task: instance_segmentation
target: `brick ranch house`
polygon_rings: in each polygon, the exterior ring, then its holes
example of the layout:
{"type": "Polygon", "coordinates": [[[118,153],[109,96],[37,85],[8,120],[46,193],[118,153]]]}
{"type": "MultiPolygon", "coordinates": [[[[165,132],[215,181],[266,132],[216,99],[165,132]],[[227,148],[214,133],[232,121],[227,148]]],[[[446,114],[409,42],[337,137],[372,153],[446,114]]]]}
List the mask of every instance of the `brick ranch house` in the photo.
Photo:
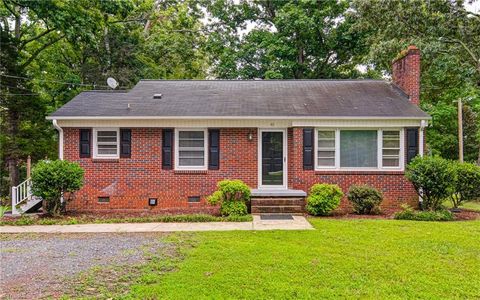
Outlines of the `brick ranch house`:
{"type": "MultiPolygon", "coordinates": [[[[393,82],[373,80],[142,80],[129,92],[87,91],[80,94],[48,117],[59,132],[59,158],[77,162],[85,169],[85,185],[68,205],[69,210],[82,211],[106,211],[201,212],[215,212],[217,208],[208,205],[204,198],[215,190],[217,182],[223,179],[241,179],[251,187],[253,193],[252,212],[301,212],[303,198],[314,183],[337,183],[345,193],[352,184],[368,184],[381,190],[385,196],[382,209],[395,209],[405,202],[416,205],[418,198],[412,186],[404,176],[405,165],[416,155],[423,153],[424,129],[430,117],[418,107],[420,84],[420,50],[411,45],[393,64],[393,82]]],[[[349,210],[348,200],[343,199],[340,209],[349,210]]]]}

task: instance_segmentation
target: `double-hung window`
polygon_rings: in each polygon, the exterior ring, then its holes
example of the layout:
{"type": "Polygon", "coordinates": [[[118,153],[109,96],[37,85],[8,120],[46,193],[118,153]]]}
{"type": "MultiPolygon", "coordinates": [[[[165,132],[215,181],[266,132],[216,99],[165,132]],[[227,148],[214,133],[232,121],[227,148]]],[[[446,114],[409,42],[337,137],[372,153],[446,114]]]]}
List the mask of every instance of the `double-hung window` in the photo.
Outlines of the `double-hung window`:
{"type": "Polygon", "coordinates": [[[175,136],[175,162],[176,169],[183,170],[207,170],[207,130],[203,129],[177,129],[175,136]]]}
{"type": "Polygon", "coordinates": [[[385,168],[395,168],[400,166],[400,153],[401,148],[400,131],[396,130],[382,130],[382,166],[385,168]]]}
{"type": "Polygon", "coordinates": [[[119,128],[109,129],[98,128],[93,130],[94,152],[94,158],[119,158],[119,128]]]}
{"type": "Polygon", "coordinates": [[[316,132],[316,141],[315,158],[317,170],[327,169],[350,170],[370,170],[393,169],[402,169],[403,142],[402,144],[403,130],[385,129],[318,129],[316,132]]]}
{"type": "Polygon", "coordinates": [[[336,130],[319,130],[317,133],[317,163],[318,167],[333,168],[337,165],[335,163],[336,155],[336,130]]]}

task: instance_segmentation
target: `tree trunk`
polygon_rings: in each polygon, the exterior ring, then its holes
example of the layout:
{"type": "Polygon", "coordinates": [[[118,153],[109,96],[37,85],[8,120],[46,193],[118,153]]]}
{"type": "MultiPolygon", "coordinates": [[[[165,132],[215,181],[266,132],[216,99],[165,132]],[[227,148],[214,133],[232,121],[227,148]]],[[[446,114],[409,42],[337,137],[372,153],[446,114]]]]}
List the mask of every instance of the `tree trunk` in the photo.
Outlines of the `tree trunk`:
{"type": "Polygon", "coordinates": [[[104,32],[104,44],[106,52],[107,58],[107,71],[110,70],[111,64],[111,51],[109,37],[108,19],[108,15],[106,13],[104,16],[105,23],[104,32]]]}
{"type": "Polygon", "coordinates": [[[18,144],[16,138],[19,133],[19,115],[16,111],[8,110],[7,115],[7,135],[10,139],[7,144],[6,159],[7,168],[9,173],[9,180],[11,186],[17,186],[19,183],[19,166],[18,168],[19,160],[19,155],[18,144]]]}
{"type": "Polygon", "coordinates": [[[299,39],[298,34],[297,35],[297,41],[298,53],[297,60],[298,66],[295,72],[295,78],[298,79],[303,79],[304,75],[304,60],[305,56],[304,52],[304,48],[299,39]]]}
{"type": "Polygon", "coordinates": [[[20,32],[21,28],[21,22],[20,7],[16,5],[15,10],[17,14],[17,15],[15,18],[15,25],[14,29],[15,33],[15,37],[18,41],[19,40],[21,36],[20,32]]]}
{"type": "Polygon", "coordinates": [[[19,183],[19,170],[18,165],[19,159],[15,157],[8,157],[6,160],[8,170],[9,174],[9,179],[11,186],[17,186],[19,183]]]}

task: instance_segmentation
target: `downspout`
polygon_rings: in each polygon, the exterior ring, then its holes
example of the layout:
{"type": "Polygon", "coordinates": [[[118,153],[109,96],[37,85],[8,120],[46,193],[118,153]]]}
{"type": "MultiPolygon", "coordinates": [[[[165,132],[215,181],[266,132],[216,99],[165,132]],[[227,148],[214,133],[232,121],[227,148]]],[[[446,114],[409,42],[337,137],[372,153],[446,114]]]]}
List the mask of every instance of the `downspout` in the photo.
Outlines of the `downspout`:
{"type": "MultiPolygon", "coordinates": [[[[63,130],[58,124],[56,119],[54,119],[53,118],[52,123],[55,128],[59,133],[59,149],[58,156],[59,160],[63,160],[63,155],[64,141],[63,130]]],[[[64,200],[63,193],[62,191],[61,199],[61,203],[64,203],[64,200]]]]}
{"type": "Polygon", "coordinates": [[[56,119],[53,119],[52,121],[53,125],[55,128],[59,133],[59,146],[58,144],[59,149],[58,154],[58,158],[61,160],[63,160],[63,155],[64,141],[63,130],[58,124],[56,119]]]}
{"type": "MultiPolygon", "coordinates": [[[[424,155],[424,130],[427,125],[428,127],[428,124],[426,120],[421,120],[419,132],[419,153],[420,157],[423,157],[424,155]]],[[[418,200],[419,206],[421,209],[423,206],[423,199],[421,195],[423,195],[423,191],[420,189],[419,193],[420,193],[418,200]]]]}
{"type": "Polygon", "coordinates": [[[422,120],[420,125],[419,136],[419,154],[422,158],[424,155],[424,130],[428,125],[427,121],[426,120],[422,120]]]}

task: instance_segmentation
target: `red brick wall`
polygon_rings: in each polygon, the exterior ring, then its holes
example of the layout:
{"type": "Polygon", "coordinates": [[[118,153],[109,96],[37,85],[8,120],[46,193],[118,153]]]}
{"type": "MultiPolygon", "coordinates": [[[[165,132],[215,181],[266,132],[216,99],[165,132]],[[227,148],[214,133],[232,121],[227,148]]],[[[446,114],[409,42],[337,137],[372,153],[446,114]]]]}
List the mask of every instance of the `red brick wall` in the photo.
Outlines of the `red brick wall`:
{"type": "Polygon", "coordinates": [[[161,146],[162,128],[132,128],[132,145],[131,158],[122,158],[115,160],[95,160],[91,158],[79,158],[79,128],[64,128],[64,156],[66,160],[79,162],[85,172],[85,183],[83,188],[75,194],[75,199],[68,204],[68,209],[80,211],[109,210],[121,211],[142,210],[149,210],[177,212],[216,212],[216,208],[212,207],[205,202],[205,197],[215,191],[217,182],[226,178],[242,180],[252,187],[257,187],[257,134],[255,129],[220,129],[220,169],[190,173],[183,171],[163,170],[161,163],[161,146]],[[201,196],[201,203],[187,203],[187,196],[201,196]],[[158,205],[153,207],[148,206],[148,198],[158,198],[158,205]],[[110,203],[98,203],[98,197],[110,196],[110,203]],[[247,137],[249,132],[253,132],[253,138],[250,142],[247,137]]]}
{"type": "Polygon", "coordinates": [[[410,101],[418,106],[420,102],[420,74],[421,70],[420,61],[420,51],[417,47],[412,45],[403,53],[402,57],[394,61],[392,65],[392,79],[395,84],[403,90],[406,94],[410,96],[410,101]]]}
{"type": "MultiPolygon", "coordinates": [[[[85,211],[111,210],[116,211],[162,211],[187,213],[194,212],[217,212],[217,208],[209,206],[204,198],[215,190],[217,182],[223,179],[241,179],[252,188],[256,188],[258,180],[257,158],[257,129],[242,129],[224,128],[220,130],[220,170],[194,171],[163,170],[161,163],[161,142],[162,132],[161,128],[132,128],[132,158],[122,158],[115,160],[95,160],[91,158],[79,158],[79,128],[64,128],[64,159],[78,162],[85,170],[85,183],[83,188],[75,194],[75,199],[67,205],[70,210],[85,211]],[[187,203],[187,196],[201,196],[201,203],[187,203]],[[148,198],[158,198],[158,205],[154,207],[148,206],[148,198]],[[98,197],[110,197],[110,203],[98,203],[98,197]],[[253,140],[248,140],[248,133],[253,133],[253,140]]],[[[303,128],[288,128],[288,187],[292,189],[301,189],[307,191],[313,184],[322,182],[338,184],[346,194],[351,184],[369,184],[384,192],[385,200],[381,208],[386,209],[397,208],[406,201],[415,206],[417,197],[411,185],[404,177],[402,172],[371,172],[307,171],[303,170],[303,128]]],[[[349,210],[349,204],[344,197],[340,209],[349,210]]]]}
{"type": "MultiPolygon", "coordinates": [[[[418,201],[418,197],[410,182],[404,177],[403,172],[381,171],[371,171],[367,172],[363,171],[325,171],[303,170],[303,128],[294,128],[292,146],[293,157],[290,157],[290,165],[296,175],[290,179],[290,188],[308,191],[311,186],[316,183],[327,183],[339,185],[346,196],[349,188],[352,184],[368,184],[380,190],[384,196],[384,200],[381,206],[383,210],[399,209],[401,204],[406,203],[416,206],[418,201]]],[[[345,196],[342,200],[339,210],[348,211],[352,208],[345,196]]]]}

